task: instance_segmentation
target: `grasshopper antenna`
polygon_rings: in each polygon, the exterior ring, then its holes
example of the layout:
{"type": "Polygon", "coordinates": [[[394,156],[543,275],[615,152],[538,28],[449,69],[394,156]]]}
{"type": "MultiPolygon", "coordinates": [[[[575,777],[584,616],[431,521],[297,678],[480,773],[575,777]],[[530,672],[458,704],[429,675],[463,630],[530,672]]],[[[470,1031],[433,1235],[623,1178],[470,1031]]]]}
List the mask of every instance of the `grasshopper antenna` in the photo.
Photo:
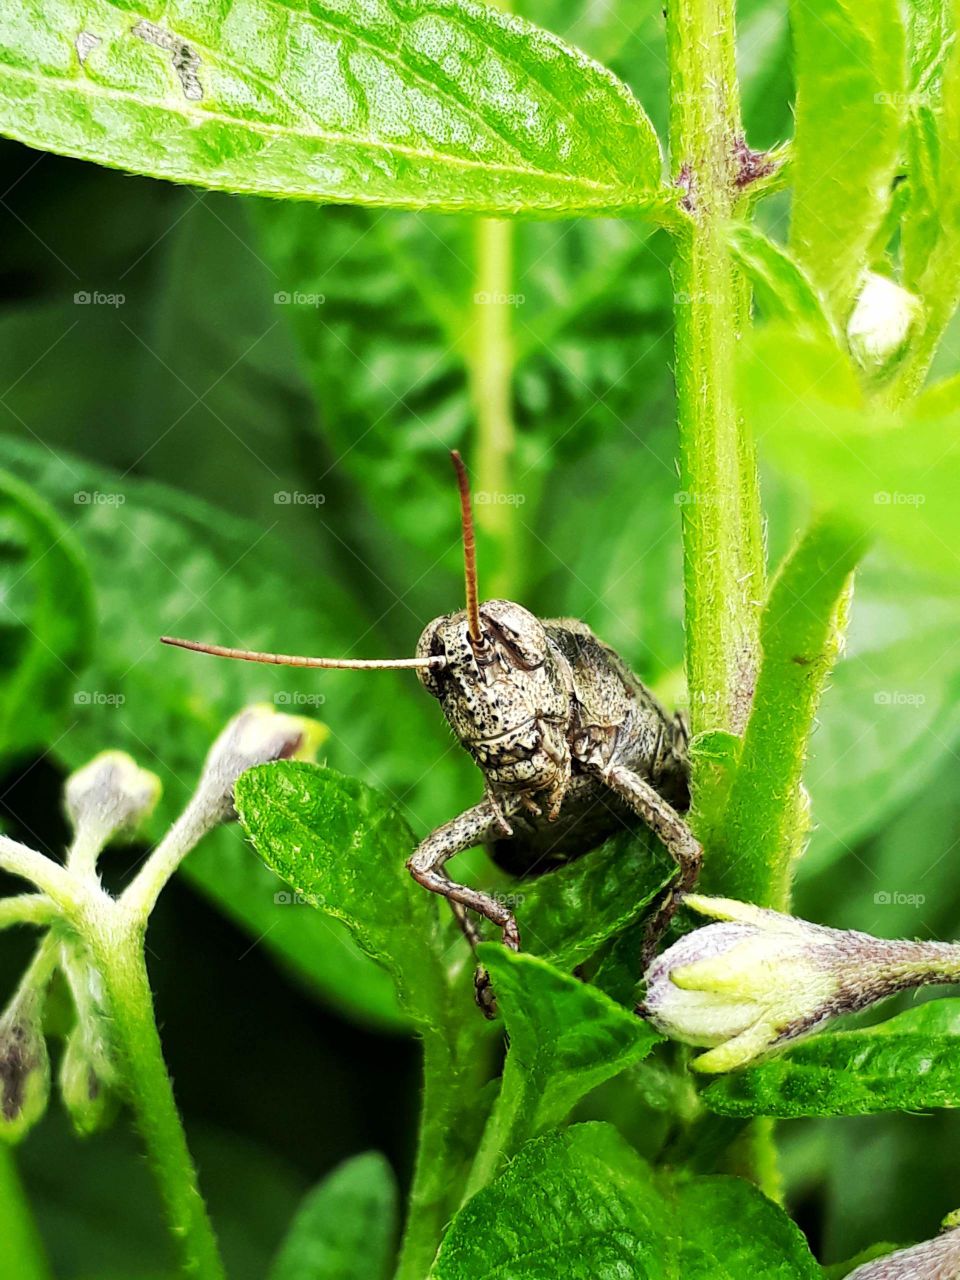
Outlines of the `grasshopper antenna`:
{"type": "Polygon", "coordinates": [[[446,665],[446,659],[440,656],[386,660],[363,660],[335,659],[261,652],[221,646],[163,635],[160,642],[168,645],[215,656],[252,662],[310,668],[366,670],[431,668],[439,669],[446,665]]]}
{"type": "Polygon", "coordinates": [[[471,504],[469,479],[465,465],[459,451],[452,450],[451,457],[457,477],[460,498],[466,595],[466,610],[470,638],[474,645],[480,646],[484,643],[479,610],[476,561],[476,545],[471,504]]]}

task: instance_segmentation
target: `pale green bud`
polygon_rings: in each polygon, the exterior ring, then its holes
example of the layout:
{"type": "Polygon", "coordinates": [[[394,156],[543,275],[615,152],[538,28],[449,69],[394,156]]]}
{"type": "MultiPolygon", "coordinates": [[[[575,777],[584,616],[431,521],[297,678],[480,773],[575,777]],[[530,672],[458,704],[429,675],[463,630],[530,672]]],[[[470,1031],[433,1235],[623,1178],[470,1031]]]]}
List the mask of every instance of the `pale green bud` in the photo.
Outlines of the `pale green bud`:
{"type": "Polygon", "coordinates": [[[120,751],[106,751],[96,756],[87,764],[67,778],[64,794],[66,810],[78,838],[102,846],[115,837],[129,834],[152,812],[160,795],[161,785],[156,775],[139,767],[129,755],[120,751]]]}
{"type": "Polygon", "coordinates": [[[829,929],[777,912],[726,899],[686,895],[686,905],[719,921],[688,933],[654,961],[645,973],[646,992],[641,1011],[657,1028],[672,1038],[709,1049],[691,1064],[698,1072],[726,1072],[767,1054],[786,1043],[811,1034],[837,1015],[857,1011],[895,992],[922,984],[960,980],[960,947],[951,944],[882,940],[860,932],[829,929]]]}
{"type": "Polygon", "coordinates": [[[861,288],[847,327],[847,339],[853,356],[867,373],[880,374],[889,370],[903,353],[923,319],[923,307],[920,299],[887,277],[873,272],[866,272],[862,279],[861,288]]]}
{"type": "Polygon", "coordinates": [[[193,804],[213,820],[230,820],[236,816],[233,806],[233,789],[239,775],[257,765],[283,759],[311,760],[327,733],[326,727],[308,718],[277,713],[268,703],[249,706],[230,720],[208,753],[193,804]]]}
{"type": "Polygon", "coordinates": [[[116,1077],[111,1065],[108,1073],[104,1072],[104,1046],[101,1040],[91,1044],[88,1027],[79,1022],[68,1035],[60,1068],[59,1083],[61,1096],[76,1131],[81,1136],[87,1136],[108,1127],[116,1114],[119,1100],[113,1087],[116,1077]]]}

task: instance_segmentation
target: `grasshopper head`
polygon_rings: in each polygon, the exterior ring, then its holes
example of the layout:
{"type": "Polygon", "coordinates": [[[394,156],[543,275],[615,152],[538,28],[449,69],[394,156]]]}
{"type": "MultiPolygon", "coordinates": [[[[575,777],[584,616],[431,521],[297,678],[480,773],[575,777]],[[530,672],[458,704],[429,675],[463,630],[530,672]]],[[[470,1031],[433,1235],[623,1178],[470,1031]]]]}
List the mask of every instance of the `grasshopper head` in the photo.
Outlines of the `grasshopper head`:
{"type": "Polygon", "coordinates": [[[520,605],[505,600],[492,600],[479,607],[480,638],[477,642],[465,610],[436,618],[424,631],[417,646],[417,657],[443,660],[416,670],[425,688],[437,698],[453,731],[493,781],[505,789],[548,788],[553,784],[558,757],[564,755],[563,734],[568,704],[560,668],[541,621],[520,605]]]}

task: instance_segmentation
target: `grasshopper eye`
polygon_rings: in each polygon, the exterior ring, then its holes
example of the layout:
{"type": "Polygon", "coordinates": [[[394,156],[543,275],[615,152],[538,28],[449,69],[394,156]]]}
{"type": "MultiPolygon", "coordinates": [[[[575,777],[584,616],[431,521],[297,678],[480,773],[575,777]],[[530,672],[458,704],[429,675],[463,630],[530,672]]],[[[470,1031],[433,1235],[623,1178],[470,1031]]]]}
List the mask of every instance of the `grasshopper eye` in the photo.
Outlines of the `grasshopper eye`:
{"type": "Polygon", "coordinates": [[[523,607],[513,602],[504,600],[492,600],[484,603],[481,609],[481,617],[486,627],[513,652],[524,666],[532,669],[543,664],[547,655],[547,638],[542,625],[536,617],[523,607]]]}
{"type": "MultiPolygon", "coordinates": [[[[441,616],[430,622],[421,634],[416,647],[416,657],[421,658],[445,655],[440,635],[441,630],[448,620],[446,616],[441,616]]],[[[429,667],[422,667],[417,670],[418,677],[425,688],[432,696],[439,698],[440,690],[436,671],[429,667]]]]}

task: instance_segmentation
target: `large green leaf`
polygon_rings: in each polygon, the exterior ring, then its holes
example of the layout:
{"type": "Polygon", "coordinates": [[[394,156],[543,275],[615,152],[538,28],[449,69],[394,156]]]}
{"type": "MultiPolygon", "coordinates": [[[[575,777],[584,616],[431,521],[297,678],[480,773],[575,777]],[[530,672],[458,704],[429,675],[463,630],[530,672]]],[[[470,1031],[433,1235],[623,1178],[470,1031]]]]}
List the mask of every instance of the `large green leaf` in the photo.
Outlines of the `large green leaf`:
{"type": "Polygon", "coordinates": [[[601,1276],[627,1280],[740,1280],[747,1275],[763,1276],[765,1280],[816,1280],[821,1274],[799,1230],[787,1216],[749,1184],[732,1178],[671,1179],[668,1175],[656,1176],[611,1126],[585,1123],[529,1142],[499,1178],[472,1198],[455,1218],[444,1239],[430,1280],[491,1280],[495,1277],[529,1280],[561,1275],[570,1280],[594,1280],[601,1276]]]}
{"type": "Polygon", "coordinates": [[[524,1141],[561,1122],[583,1095],[643,1058],[662,1037],[640,1018],[622,1008],[601,991],[559,971],[532,955],[513,953],[494,943],[481,944],[477,957],[488,969],[510,1040],[500,1093],[478,1161],[485,1166],[511,1156],[524,1141]]]}
{"type": "Polygon", "coordinates": [[[387,1280],[397,1224],[397,1189],[389,1164],[378,1153],[368,1153],[353,1158],[335,1169],[304,1198],[269,1274],[269,1280],[387,1280]]]}
{"type": "Polygon", "coordinates": [[[235,803],[243,825],[262,860],[310,904],[347,925],[362,949],[391,972],[405,1006],[423,1024],[436,1025],[442,1017],[446,988],[443,960],[444,946],[438,919],[437,900],[414,883],[403,865],[416,843],[403,817],[377,793],[359,781],[325,768],[299,762],[281,762],[247,771],[236,784],[235,803]]]}
{"type": "MultiPolygon", "coordinates": [[[[94,613],[88,572],[70,530],[38,496],[12,475],[0,475],[0,757],[7,758],[41,746],[61,733],[66,704],[72,690],[77,706],[85,706],[98,697],[115,704],[120,690],[77,689],[79,678],[89,659],[93,641],[94,613]]],[[[74,501],[82,506],[92,500],[89,492],[77,491],[74,501]]]]}
{"type": "Polygon", "coordinates": [[[428,8],[405,0],[383,0],[363,9],[293,1],[243,0],[227,7],[146,1],[138,5],[89,0],[81,6],[31,3],[6,12],[0,31],[0,96],[4,132],[29,144],[134,171],[223,189],[366,204],[487,211],[599,212],[648,205],[659,197],[660,157],[656,136],[638,103],[612,73],[527,21],[466,0],[435,0],[428,8]]]}
{"type": "Polygon", "coordinates": [[[791,245],[798,259],[831,302],[835,319],[845,321],[871,244],[889,205],[898,160],[905,99],[904,87],[905,39],[898,0],[876,0],[868,5],[849,0],[796,0],[790,7],[794,43],[797,92],[791,231],[791,245]]]}
{"type": "Polygon", "coordinates": [[[960,999],[943,999],[930,1001],[868,1029],[827,1033],[799,1044],[767,1062],[730,1075],[710,1085],[703,1096],[708,1106],[719,1114],[738,1116],[767,1115],[781,1117],[858,1115],[937,1108],[953,1108],[960,1105],[960,999]]]}

